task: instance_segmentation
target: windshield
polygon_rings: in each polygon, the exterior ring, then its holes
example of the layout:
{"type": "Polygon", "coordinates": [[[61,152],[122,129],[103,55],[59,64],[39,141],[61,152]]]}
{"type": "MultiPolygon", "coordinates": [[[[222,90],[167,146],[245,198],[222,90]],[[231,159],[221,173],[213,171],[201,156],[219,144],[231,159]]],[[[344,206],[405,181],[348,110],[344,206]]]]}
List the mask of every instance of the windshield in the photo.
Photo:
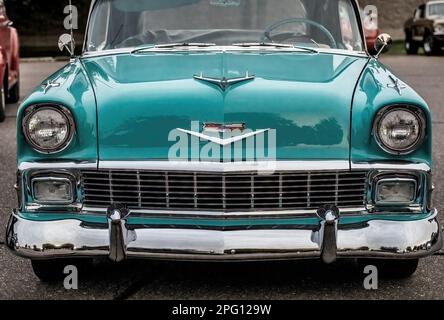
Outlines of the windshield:
{"type": "Polygon", "coordinates": [[[98,51],[122,48],[132,48],[151,45],[180,44],[193,44],[226,46],[251,43],[275,43],[309,47],[340,49],[351,51],[363,51],[364,46],[358,24],[358,19],[351,0],[131,0],[98,0],[93,8],[87,36],[86,51],[98,51]]]}
{"type": "Polygon", "coordinates": [[[441,4],[431,4],[429,8],[429,14],[430,16],[439,15],[443,16],[444,14],[444,3],[439,3],[441,4]]]}

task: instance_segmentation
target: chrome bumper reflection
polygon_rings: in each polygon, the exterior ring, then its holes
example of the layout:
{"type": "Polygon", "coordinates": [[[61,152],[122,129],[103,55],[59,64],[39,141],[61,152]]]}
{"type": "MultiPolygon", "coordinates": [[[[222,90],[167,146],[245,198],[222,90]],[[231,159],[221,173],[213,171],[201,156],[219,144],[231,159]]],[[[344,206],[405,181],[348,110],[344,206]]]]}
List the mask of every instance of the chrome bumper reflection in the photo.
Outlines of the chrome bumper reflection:
{"type": "MultiPolygon", "coordinates": [[[[284,260],[312,258],[321,258],[323,243],[321,223],[319,227],[311,226],[280,229],[222,231],[216,230],[161,228],[157,229],[152,227],[126,225],[123,229],[125,258],[144,258],[160,260],[183,260],[187,261],[206,260],[244,260],[248,261],[269,260],[284,260]]],[[[408,259],[429,256],[442,247],[441,230],[435,214],[424,220],[402,222],[375,220],[360,224],[346,225],[339,225],[335,239],[336,258],[360,258],[371,257],[408,259]]],[[[68,220],[48,222],[36,222],[23,219],[14,213],[9,220],[7,231],[7,246],[18,255],[33,259],[42,259],[68,257],[93,257],[110,256],[113,250],[110,246],[110,230],[108,224],[100,225],[86,224],[78,220],[68,220]]]]}

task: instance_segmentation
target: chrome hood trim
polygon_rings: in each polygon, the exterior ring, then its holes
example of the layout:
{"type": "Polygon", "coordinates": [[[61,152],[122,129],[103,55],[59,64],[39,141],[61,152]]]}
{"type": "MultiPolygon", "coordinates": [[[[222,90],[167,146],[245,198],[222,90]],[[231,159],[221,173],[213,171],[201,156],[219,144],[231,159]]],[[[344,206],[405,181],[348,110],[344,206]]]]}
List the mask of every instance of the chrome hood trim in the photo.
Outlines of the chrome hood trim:
{"type": "Polygon", "coordinates": [[[73,161],[59,162],[23,162],[19,164],[18,171],[24,171],[34,169],[108,169],[124,170],[126,169],[157,170],[176,169],[180,171],[238,172],[243,171],[254,171],[261,170],[268,171],[272,170],[287,171],[333,170],[335,171],[344,170],[395,170],[418,171],[427,173],[431,172],[431,167],[425,163],[387,162],[358,162],[338,161],[334,160],[330,161],[274,161],[252,162],[236,162],[228,163],[208,162],[168,161],[81,161],[77,162],[73,161]]]}
{"type": "Polygon", "coordinates": [[[218,172],[241,172],[262,171],[266,172],[275,171],[300,171],[323,170],[330,170],[334,171],[351,169],[348,161],[274,161],[252,162],[231,162],[227,163],[213,162],[189,161],[100,161],[98,165],[98,169],[110,169],[123,170],[128,169],[151,170],[164,170],[187,171],[218,172]]]}

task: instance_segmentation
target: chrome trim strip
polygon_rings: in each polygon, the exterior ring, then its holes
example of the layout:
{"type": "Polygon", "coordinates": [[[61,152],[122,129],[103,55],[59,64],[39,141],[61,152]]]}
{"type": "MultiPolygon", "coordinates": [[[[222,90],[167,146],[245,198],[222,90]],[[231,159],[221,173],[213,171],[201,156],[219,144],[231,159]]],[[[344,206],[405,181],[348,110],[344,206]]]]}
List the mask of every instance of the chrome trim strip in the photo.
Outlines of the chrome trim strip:
{"type": "MultiPolygon", "coordinates": [[[[229,52],[238,53],[242,53],[255,52],[263,54],[284,53],[307,53],[307,51],[303,49],[293,48],[279,48],[249,47],[249,48],[233,46],[215,46],[211,47],[181,48],[153,48],[137,54],[140,55],[147,54],[172,53],[170,54],[185,53],[225,53],[229,52]]],[[[81,59],[109,56],[109,55],[126,54],[131,55],[138,47],[130,47],[132,48],[113,49],[98,51],[85,51],[82,56],[81,59]]],[[[367,52],[352,51],[337,49],[332,49],[316,48],[316,51],[320,54],[331,54],[347,56],[351,57],[368,58],[367,52]]]]}
{"type": "Polygon", "coordinates": [[[350,170],[349,161],[273,161],[251,162],[232,162],[228,163],[212,162],[186,161],[99,161],[98,169],[115,170],[123,170],[127,169],[138,170],[160,170],[183,171],[214,172],[241,172],[264,171],[264,173],[276,171],[300,171],[302,172],[314,170],[325,171],[333,171],[350,170]]]}
{"type": "Polygon", "coordinates": [[[401,162],[397,163],[391,162],[351,162],[351,170],[379,170],[412,171],[419,171],[427,173],[431,173],[431,167],[424,163],[411,163],[401,162]]]}
{"type": "Polygon", "coordinates": [[[29,170],[48,170],[55,169],[53,170],[62,169],[74,169],[81,170],[79,169],[92,170],[98,170],[98,161],[69,161],[61,162],[23,162],[19,164],[18,169],[21,172],[29,170]]]}
{"type": "MultiPolygon", "coordinates": [[[[131,258],[138,258],[194,261],[195,260],[223,260],[232,261],[285,260],[321,257],[321,243],[320,226],[313,225],[301,226],[295,229],[280,229],[266,228],[261,230],[247,229],[226,231],[199,229],[166,229],[127,224],[125,237],[126,257],[131,258]]],[[[410,221],[371,220],[361,224],[338,226],[336,242],[338,258],[370,258],[374,257],[395,259],[418,258],[429,256],[442,248],[442,232],[434,209],[433,215],[422,220],[410,221]]],[[[101,257],[110,255],[110,236],[108,224],[100,225],[89,225],[75,219],[43,222],[29,221],[13,213],[8,223],[6,238],[6,245],[17,255],[33,259],[47,259],[65,257],[101,257]]]]}
{"type": "MultiPolygon", "coordinates": [[[[316,209],[310,210],[283,210],[275,211],[277,210],[263,211],[260,210],[256,211],[243,211],[222,213],[219,211],[207,211],[203,210],[197,211],[177,210],[177,209],[166,210],[156,209],[158,210],[131,209],[131,216],[146,215],[151,217],[160,216],[192,216],[193,218],[202,217],[222,218],[235,217],[245,217],[268,216],[273,217],[296,216],[300,217],[307,216],[315,217],[317,211],[316,209]]],[[[86,206],[82,208],[82,214],[104,214],[107,212],[107,208],[103,207],[88,207],[86,206]]],[[[367,212],[365,207],[345,208],[340,209],[342,215],[351,214],[361,214],[367,212]]]]}

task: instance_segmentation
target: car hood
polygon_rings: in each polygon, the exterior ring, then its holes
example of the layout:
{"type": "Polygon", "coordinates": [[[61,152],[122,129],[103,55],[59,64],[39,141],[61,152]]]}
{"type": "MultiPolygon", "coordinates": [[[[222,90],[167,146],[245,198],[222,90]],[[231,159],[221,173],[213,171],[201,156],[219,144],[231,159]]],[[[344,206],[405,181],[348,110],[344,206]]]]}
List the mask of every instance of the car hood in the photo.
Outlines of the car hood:
{"type": "MultiPolygon", "coordinates": [[[[129,54],[84,58],[83,64],[93,85],[97,103],[98,127],[98,147],[100,160],[138,160],[171,159],[171,151],[183,137],[191,137],[187,131],[202,132],[204,123],[229,124],[244,124],[247,130],[255,131],[265,130],[265,148],[275,150],[264,153],[279,159],[311,159],[348,160],[350,156],[350,118],[353,95],[360,75],[367,62],[368,58],[332,54],[293,52],[268,53],[264,52],[218,52],[158,53],[151,52],[135,55],[129,54]],[[209,82],[196,80],[193,76],[200,75],[216,79],[245,77],[254,74],[254,79],[234,84],[224,90],[218,86],[209,82]]],[[[194,158],[200,153],[187,144],[180,156],[186,152],[194,158]]],[[[202,140],[198,146],[202,151],[206,142],[202,140]]]]}

